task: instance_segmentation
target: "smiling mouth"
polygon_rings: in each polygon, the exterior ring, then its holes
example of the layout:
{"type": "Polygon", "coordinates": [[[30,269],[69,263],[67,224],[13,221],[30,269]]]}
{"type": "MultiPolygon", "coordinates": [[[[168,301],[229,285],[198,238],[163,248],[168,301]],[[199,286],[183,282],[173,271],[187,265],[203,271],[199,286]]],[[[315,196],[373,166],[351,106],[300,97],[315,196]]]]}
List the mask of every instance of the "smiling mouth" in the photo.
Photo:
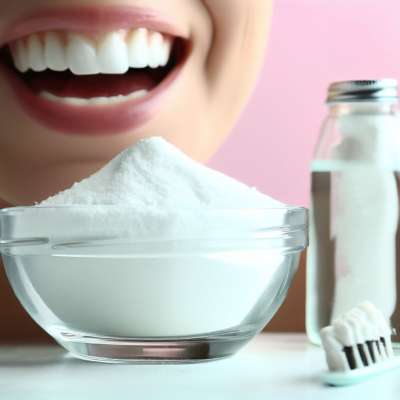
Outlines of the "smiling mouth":
{"type": "Polygon", "coordinates": [[[18,39],[2,50],[2,59],[5,64],[12,68],[25,85],[37,95],[51,101],[74,105],[105,105],[143,97],[162,82],[167,76],[182,60],[184,44],[181,39],[169,37],[158,32],[150,31],[145,28],[137,28],[129,31],[123,30],[111,32],[97,36],[64,32],[45,32],[18,39]]]}
{"type": "Polygon", "coordinates": [[[92,134],[115,133],[144,124],[150,117],[150,105],[165,91],[183,65],[188,55],[188,41],[181,37],[161,32],[142,26],[112,30],[105,32],[80,32],[63,29],[36,32],[19,37],[4,45],[0,50],[0,62],[9,76],[13,75],[11,84],[23,106],[30,115],[50,127],[65,133],[92,134]]]}

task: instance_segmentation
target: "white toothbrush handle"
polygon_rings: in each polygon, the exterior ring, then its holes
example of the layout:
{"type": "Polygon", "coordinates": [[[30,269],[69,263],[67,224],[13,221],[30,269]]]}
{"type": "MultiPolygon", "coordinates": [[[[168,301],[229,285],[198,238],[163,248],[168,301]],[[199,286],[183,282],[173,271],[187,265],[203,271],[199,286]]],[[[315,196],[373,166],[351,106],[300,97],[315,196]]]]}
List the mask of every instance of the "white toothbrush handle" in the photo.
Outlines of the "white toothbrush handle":
{"type": "Polygon", "coordinates": [[[334,386],[346,386],[356,384],[379,375],[383,373],[388,372],[397,368],[400,368],[400,357],[395,357],[390,360],[366,367],[347,371],[343,372],[328,372],[322,375],[322,379],[323,383],[334,386]]]}

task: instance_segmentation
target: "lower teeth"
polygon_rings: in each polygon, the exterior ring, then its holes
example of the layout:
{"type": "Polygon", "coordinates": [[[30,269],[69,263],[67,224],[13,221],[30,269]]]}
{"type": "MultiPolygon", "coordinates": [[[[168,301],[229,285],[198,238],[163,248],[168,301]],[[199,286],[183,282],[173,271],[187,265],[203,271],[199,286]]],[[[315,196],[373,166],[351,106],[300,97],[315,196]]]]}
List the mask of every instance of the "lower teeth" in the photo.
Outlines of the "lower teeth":
{"type": "Polygon", "coordinates": [[[46,91],[39,92],[39,96],[48,100],[64,104],[73,105],[85,106],[92,105],[106,105],[125,102],[125,101],[130,100],[137,99],[145,96],[149,91],[144,89],[133,92],[128,95],[121,95],[106,97],[81,98],[75,97],[60,97],[46,91]]]}

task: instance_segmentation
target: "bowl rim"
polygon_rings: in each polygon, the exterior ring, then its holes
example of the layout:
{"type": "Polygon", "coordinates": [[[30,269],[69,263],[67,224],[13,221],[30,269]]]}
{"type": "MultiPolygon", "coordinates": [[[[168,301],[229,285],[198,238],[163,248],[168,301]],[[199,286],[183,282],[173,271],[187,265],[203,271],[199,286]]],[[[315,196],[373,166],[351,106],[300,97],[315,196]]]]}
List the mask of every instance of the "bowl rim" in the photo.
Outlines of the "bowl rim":
{"type": "Polygon", "coordinates": [[[112,239],[126,241],[133,243],[155,243],[188,242],[192,240],[204,243],[218,241],[220,245],[227,242],[234,244],[237,241],[255,242],[266,241],[271,245],[277,240],[285,239],[286,246],[293,250],[307,247],[309,221],[307,207],[285,205],[281,207],[260,208],[190,209],[158,209],[152,208],[140,210],[133,206],[105,205],[57,205],[55,206],[21,206],[4,208],[0,210],[0,228],[5,228],[0,230],[0,253],[6,248],[51,244],[82,243],[108,241],[112,239]],[[93,218],[107,218],[100,223],[102,224],[115,218],[119,221],[130,221],[130,215],[125,212],[132,210],[132,218],[136,218],[135,212],[149,213],[149,218],[160,218],[163,224],[171,218],[172,228],[171,232],[149,233],[125,231],[125,226],[118,228],[116,232],[108,231],[107,235],[99,234],[96,227],[95,232],[90,231],[76,234],[75,238],[65,241],[63,236],[58,237],[45,231],[42,233],[40,227],[36,234],[15,235],[6,228],[13,224],[10,219],[24,219],[26,211],[27,223],[33,215],[35,220],[48,217],[51,221],[52,216],[64,218],[88,216],[87,224],[90,228],[93,218]],[[224,228],[219,230],[211,223],[210,230],[206,235],[202,229],[193,233],[174,231],[174,223],[189,214],[193,219],[193,212],[195,218],[205,217],[207,224],[212,221],[224,228]],[[231,218],[246,221],[244,225],[239,230],[231,232],[230,227],[231,218]],[[58,210],[63,211],[59,214],[52,213],[58,210]],[[71,211],[76,211],[74,217],[71,211]],[[86,214],[87,210],[94,211],[86,214]]]}
{"type": "Polygon", "coordinates": [[[50,206],[37,204],[39,205],[25,206],[19,206],[7,207],[0,209],[0,214],[7,214],[13,212],[18,212],[27,210],[42,209],[49,209],[47,210],[56,209],[114,209],[118,210],[125,209],[131,209],[137,212],[142,212],[158,210],[167,213],[190,213],[194,212],[209,213],[211,214],[219,212],[228,213],[247,212],[251,213],[272,212],[281,212],[285,211],[290,212],[297,212],[307,214],[308,212],[308,208],[304,206],[292,205],[286,205],[270,207],[240,207],[218,208],[182,208],[172,209],[168,208],[160,209],[155,207],[149,206],[148,209],[141,211],[136,208],[138,207],[133,205],[113,204],[74,204],[52,205],[50,206]]]}

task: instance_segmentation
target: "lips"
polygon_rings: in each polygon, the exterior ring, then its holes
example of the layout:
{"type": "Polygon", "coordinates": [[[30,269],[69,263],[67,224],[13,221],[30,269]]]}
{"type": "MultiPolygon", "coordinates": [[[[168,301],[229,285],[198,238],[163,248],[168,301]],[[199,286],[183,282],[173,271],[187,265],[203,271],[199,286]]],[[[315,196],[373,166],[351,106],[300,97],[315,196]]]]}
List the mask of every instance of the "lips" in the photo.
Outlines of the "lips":
{"type": "Polygon", "coordinates": [[[174,22],[152,10],[133,8],[107,8],[100,9],[47,9],[16,22],[0,40],[3,44],[0,70],[4,74],[24,111],[38,122],[55,131],[69,134],[90,135],[114,134],[134,130],[151,120],[159,111],[181,73],[188,55],[188,44],[187,33],[174,22]]]}

